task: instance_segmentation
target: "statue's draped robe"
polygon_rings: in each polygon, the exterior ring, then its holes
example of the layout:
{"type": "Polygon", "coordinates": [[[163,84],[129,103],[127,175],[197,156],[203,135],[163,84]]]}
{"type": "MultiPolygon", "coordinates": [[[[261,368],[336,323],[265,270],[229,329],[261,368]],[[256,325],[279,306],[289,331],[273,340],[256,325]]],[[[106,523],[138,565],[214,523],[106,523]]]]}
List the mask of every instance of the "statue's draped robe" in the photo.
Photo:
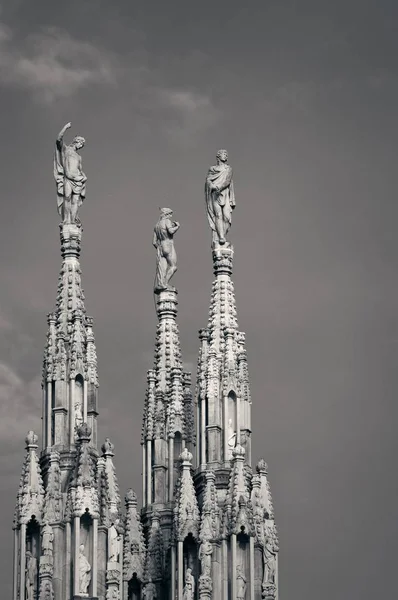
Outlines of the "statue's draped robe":
{"type": "Polygon", "coordinates": [[[73,147],[67,145],[61,140],[57,140],[55,148],[54,159],[54,177],[56,182],[57,192],[57,205],[59,214],[62,215],[62,208],[65,198],[69,198],[73,195],[79,195],[78,209],[81,205],[86,195],[86,185],[87,177],[82,171],[80,165],[80,158],[76,151],[73,147]]]}
{"type": "Polygon", "coordinates": [[[233,182],[232,177],[232,170],[231,166],[224,163],[210,167],[205,184],[205,195],[207,212],[209,224],[212,230],[216,233],[215,219],[216,219],[213,206],[216,201],[222,209],[224,224],[224,232],[227,233],[230,227],[232,211],[235,206],[235,199],[233,182]],[[211,189],[210,185],[216,186],[220,189],[220,193],[211,189]]]}
{"type": "Polygon", "coordinates": [[[162,248],[162,242],[167,240],[171,244],[173,243],[167,228],[171,223],[170,219],[160,218],[154,229],[154,242],[156,241],[157,258],[156,271],[154,286],[154,290],[164,290],[166,286],[165,278],[167,273],[167,262],[163,255],[162,248]]]}

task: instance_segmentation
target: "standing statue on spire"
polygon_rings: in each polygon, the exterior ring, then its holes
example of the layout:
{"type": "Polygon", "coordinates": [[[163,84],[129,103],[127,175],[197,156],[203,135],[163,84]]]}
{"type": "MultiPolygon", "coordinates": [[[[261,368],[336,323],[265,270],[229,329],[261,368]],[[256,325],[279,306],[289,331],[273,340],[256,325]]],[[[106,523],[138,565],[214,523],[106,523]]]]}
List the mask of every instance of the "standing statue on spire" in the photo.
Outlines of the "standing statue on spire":
{"type": "Polygon", "coordinates": [[[163,290],[175,291],[174,287],[169,285],[169,281],[177,269],[177,257],[174,245],[173,236],[181,225],[177,222],[170,221],[173,215],[172,209],[167,208],[160,208],[161,213],[160,217],[154,229],[153,244],[157,252],[157,266],[154,287],[154,293],[158,294],[163,290]]]}
{"type": "Polygon", "coordinates": [[[72,224],[80,222],[77,215],[79,208],[85,199],[87,178],[82,169],[82,159],[78,151],[85,145],[85,139],[80,136],[76,136],[70,145],[66,145],[63,138],[66,131],[71,127],[71,123],[67,123],[60,132],[57,138],[54,159],[54,177],[56,182],[57,192],[57,201],[58,211],[62,218],[63,224],[72,224]]]}
{"type": "Polygon", "coordinates": [[[218,243],[223,246],[226,242],[226,236],[231,225],[231,216],[236,204],[232,176],[232,169],[228,162],[228,152],[224,149],[220,149],[217,154],[217,164],[209,169],[205,184],[205,196],[208,219],[213,235],[213,244],[218,243]]]}

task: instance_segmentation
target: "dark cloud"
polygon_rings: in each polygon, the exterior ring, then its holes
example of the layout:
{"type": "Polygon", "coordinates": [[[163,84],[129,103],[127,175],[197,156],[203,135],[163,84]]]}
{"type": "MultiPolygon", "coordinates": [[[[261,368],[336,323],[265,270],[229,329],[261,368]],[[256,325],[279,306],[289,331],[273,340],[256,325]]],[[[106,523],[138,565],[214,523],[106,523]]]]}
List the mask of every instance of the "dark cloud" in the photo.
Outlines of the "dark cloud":
{"type": "Polygon", "coordinates": [[[250,5],[234,2],[148,2],[133,7],[131,2],[95,0],[60,4],[42,0],[34,3],[2,2],[0,37],[0,98],[2,210],[0,245],[1,298],[0,329],[1,460],[1,596],[11,596],[12,540],[11,525],[27,429],[40,429],[41,392],[39,382],[46,329],[46,315],[54,306],[60,258],[52,165],[53,142],[64,122],[72,121],[73,132],[85,135],[84,166],[89,178],[87,200],[81,212],[84,226],[82,264],[87,310],[94,316],[100,375],[100,435],[114,440],[120,488],[140,490],[140,430],[147,369],[151,367],[156,322],[152,299],[154,261],[151,234],[159,205],[171,205],[182,226],[176,241],[178,255],[179,323],[184,361],[195,365],[198,347],[197,330],[206,324],[212,277],[209,233],[204,212],[203,180],[218,147],[227,147],[234,167],[237,202],[231,235],[235,248],[235,283],[240,327],[246,331],[253,403],[254,457],[264,456],[268,462],[280,537],[280,594],[300,600],[391,597],[395,591],[394,562],[398,550],[396,457],[398,305],[395,182],[396,178],[398,7],[391,1],[271,1],[250,5]]]}

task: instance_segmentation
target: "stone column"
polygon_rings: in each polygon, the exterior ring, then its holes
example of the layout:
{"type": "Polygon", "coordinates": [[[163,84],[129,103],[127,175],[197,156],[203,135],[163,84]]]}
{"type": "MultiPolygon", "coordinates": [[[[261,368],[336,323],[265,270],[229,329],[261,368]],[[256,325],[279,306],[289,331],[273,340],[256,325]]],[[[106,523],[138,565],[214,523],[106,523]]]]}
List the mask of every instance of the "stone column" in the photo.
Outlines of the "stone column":
{"type": "Polygon", "coordinates": [[[98,556],[97,561],[97,593],[100,598],[105,598],[106,592],[106,577],[107,559],[106,555],[107,541],[107,530],[105,526],[102,525],[98,527],[98,547],[97,552],[98,556]]]}
{"type": "Polygon", "coordinates": [[[151,450],[152,450],[151,444],[152,444],[151,440],[148,440],[147,443],[147,494],[147,502],[146,502],[148,506],[152,503],[152,458],[151,454],[152,454],[151,450]]]}
{"type": "Polygon", "coordinates": [[[249,559],[250,563],[250,597],[249,595],[250,600],[255,600],[255,566],[254,543],[254,539],[251,535],[250,537],[249,544],[249,549],[250,555],[249,559]]]}
{"type": "Polygon", "coordinates": [[[142,494],[143,504],[145,504],[146,498],[147,497],[146,486],[147,481],[146,478],[146,459],[145,448],[146,448],[145,443],[142,443],[142,494]]]}
{"type": "Polygon", "coordinates": [[[20,600],[25,600],[26,577],[25,572],[26,574],[26,523],[22,523],[20,531],[20,600]]]}
{"type": "Polygon", "coordinates": [[[95,597],[97,596],[97,589],[98,567],[98,519],[94,517],[93,521],[92,538],[92,596],[95,597]]]}
{"type": "Polygon", "coordinates": [[[170,502],[173,500],[174,484],[174,437],[170,435],[169,440],[169,445],[168,468],[169,471],[168,476],[168,496],[167,501],[170,502]]]}
{"type": "Polygon", "coordinates": [[[47,382],[46,413],[47,417],[46,424],[46,439],[44,444],[42,445],[46,448],[52,445],[52,382],[47,382]]]}
{"type": "Polygon", "coordinates": [[[223,539],[221,543],[222,547],[222,570],[223,596],[223,600],[228,600],[228,551],[227,540],[223,539]]]}
{"type": "Polygon", "coordinates": [[[64,591],[65,589],[65,597],[70,599],[71,595],[71,548],[72,544],[71,535],[71,525],[69,521],[66,524],[65,536],[66,540],[65,562],[64,566],[65,580],[64,591]]]}
{"type": "Polygon", "coordinates": [[[205,397],[201,397],[201,437],[200,450],[201,454],[200,461],[200,465],[206,465],[206,401],[205,397]]]}
{"type": "Polygon", "coordinates": [[[232,534],[231,537],[231,576],[232,574],[231,581],[231,600],[236,600],[236,571],[237,561],[236,534],[232,534]]]}
{"type": "Polygon", "coordinates": [[[79,578],[79,561],[80,563],[79,557],[80,551],[79,553],[80,543],[80,517],[75,515],[74,520],[74,563],[73,567],[74,583],[74,595],[79,595],[80,591],[79,578]]]}
{"type": "MultiPolygon", "coordinates": [[[[83,422],[86,423],[87,421],[87,407],[88,409],[87,402],[87,380],[84,379],[83,384],[83,422]]],[[[93,432],[93,426],[91,422],[90,426],[93,432]]]]}
{"type": "Polygon", "coordinates": [[[13,561],[13,600],[17,600],[18,588],[18,558],[19,550],[18,546],[19,540],[18,530],[14,528],[14,537],[13,535],[14,541],[13,548],[14,552],[13,561]]]}
{"type": "Polygon", "coordinates": [[[223,459],[225,463],[226,461],[227,463],[229,454],[228,449],[228,396],[224,395],[223,410],[223,432],[224,436],[223,450],[224,454],[223,459]]]}
{"type": "Polygon", "coordinates": [[[183,541],[178,541],[178,567],[177,571],[178,587],[178,600],[183,600],[183,541]]]}
{"type": "Polygon", "coordinates": [[[69,439],[71,445],[75,443],[75,432],[74,423],[75,425],[74,394],[75,380],[71,379],[69,383],[69,439]]]}
{"type": "Polygon", "coordinates": [[[241,426],[240,419],[241,415],[240,398],[239,396],[236,396],[236,445],[240,444],[241,434],[241,426]]]}
{"type": "Polygon", "coordinates": [[[176,549],[174,544],[171,548],[171,589],[170,600],[175,600],[176,568],[176,549]]]}

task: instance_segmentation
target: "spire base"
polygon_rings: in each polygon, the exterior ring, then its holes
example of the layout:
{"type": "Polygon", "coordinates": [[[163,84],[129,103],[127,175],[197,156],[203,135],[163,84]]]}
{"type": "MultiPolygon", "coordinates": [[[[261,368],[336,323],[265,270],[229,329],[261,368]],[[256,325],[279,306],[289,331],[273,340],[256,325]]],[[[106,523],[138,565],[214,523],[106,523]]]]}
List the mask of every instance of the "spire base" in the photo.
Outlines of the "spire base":
{"type": "Polygon", "coordinates": [[[59,226],[60,227],[61,249],[61,253],[63,258],[72,257],[79,258],[81,250],[82,227],[80,223],[66,224],[61,223],[59,226]]]}
{"type": "Polygon", "coordinates": [[[233,267],[233,261],[234,249],[232,245],[228,242],[223,245],[219,245],[218,243],[214,243],[212,247],[213,269],[215,276],[223,274],[232,275],[233,267]]]}
{"type": "Polygon", "coordinates": [[[178,291],[169,289],[171,290],[164,290],[156,294],[156,309],[159,319],[170,317],[176,317],[177,313],[178,300],[177,299],[178,291]]]}

